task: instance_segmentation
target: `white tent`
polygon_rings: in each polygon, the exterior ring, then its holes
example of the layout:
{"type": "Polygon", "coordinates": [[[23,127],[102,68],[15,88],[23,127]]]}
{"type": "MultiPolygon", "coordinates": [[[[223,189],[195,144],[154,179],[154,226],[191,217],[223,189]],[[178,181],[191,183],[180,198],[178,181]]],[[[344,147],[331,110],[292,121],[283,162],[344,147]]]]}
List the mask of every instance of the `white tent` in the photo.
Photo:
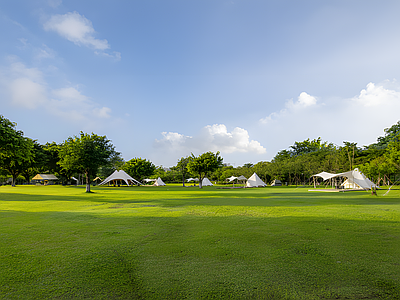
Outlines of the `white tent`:
{"type": "Polygon", "coordinates": [[[189,182],[192,181],[199,181],[199,179],[197,178],[190,178],[186,180],[189,182]]]}
{"type": "Polygon", "coordinates": [[[125,172],[126,171],[121,170],[120,171],[116,171],[108,177],[102,182],[98,185],[103,185],[108,183],[111,182],[124,181],[128,186],[131,184],[141,185],[139,184],[141,183],[134,179],[125,172]]]}
{"type": "Polygon", "coordinates": [[[203,178],[202,182],[202,186],[213,186],[213,185],[208,178],[204,177],[206,178],[203,178]]]}
{"type": "Polygon", "coordinates": [[[326,172],[322,172],[312,176],[316,176],[321,177],[325,180],[338,177],[343,177],[348,178],[340,185],[342,186],[346,189],[369,189],[378,187],[357,169],[359,168],[355,168],[354,170],[337,174],[328,173],[326,172]]]}
{"type": "Polygon", "coordinates": [[[166,186],[166,185],[159,176],[155,181],[156,182],[152,185],[157,186],[166,186]]]}
{"type": "Polygon", "coordinates": [[[149,179],[147,178],[142,180],[147,183],[150,182],[156,181],[156,179],[149,179]]]}
{"type": "Polygon", "coordinates": [[[242,175],[236,178],[239,180],[247,180],[247,178],[242,175]]]}
{"type": "Polygon", "coordinates": [[[271,186],[282,186],[282,182],[278,179],[276,179],[272,181],[271,186]]]}
{"type": "Polygon", "coordinates": [[[227,180],[230,182],[231,182],[239,177],[232,176],[226,179],[227,180]]]}
{"type": "Polygon", "coordinates": [[[254,173],[247,181],[246,186],[249,187],[263,187],[268,185],[266,184],[260,179],[256,173],[254,173]]]}

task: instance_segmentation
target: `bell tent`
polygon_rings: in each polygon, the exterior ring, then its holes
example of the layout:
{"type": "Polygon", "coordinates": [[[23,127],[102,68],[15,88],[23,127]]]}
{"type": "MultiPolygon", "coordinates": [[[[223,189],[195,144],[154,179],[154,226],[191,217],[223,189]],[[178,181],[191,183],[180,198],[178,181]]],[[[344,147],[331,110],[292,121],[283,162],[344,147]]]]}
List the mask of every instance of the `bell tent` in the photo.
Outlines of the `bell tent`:
{"type": "Polygon", "coordinates": [[[251,177],[247,180],[246,187],[263,187],[267,186],[259,177],[255,172],[251,177]]]}
{"type": "Polygon", "coordinates": [[[159,176],[155,181],[156,182],[152,185],[157,186],[166,186],[166,185],[159,176]]]}
{"type": "Polygon", "coordinates": [[[203,178],[202,182],[202,186],[213,186],[213,185],[208,178],[204,177],[206,178],[203,178]]]}

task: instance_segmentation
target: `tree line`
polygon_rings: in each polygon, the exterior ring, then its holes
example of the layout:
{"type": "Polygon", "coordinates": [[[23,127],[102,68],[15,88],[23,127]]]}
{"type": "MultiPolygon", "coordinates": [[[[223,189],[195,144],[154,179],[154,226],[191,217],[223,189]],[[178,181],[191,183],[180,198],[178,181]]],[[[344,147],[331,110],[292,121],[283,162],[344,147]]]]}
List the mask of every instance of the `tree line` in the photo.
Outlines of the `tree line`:
{"type": "Polygon", "coordinates": [[[255,171],[267,184],[274,179],[278,179],[290,185],[306,184],[311,176],[322,171],[334,173],[344,172],[358,167],[365,175],[378,184],[384,184],[395,183],[400,172],[400,121],[385,130],[384,136],[377,138],[377,142],[367,146],[360,147],[354,142],[344,141],[342,147],[326,141],[322,141],[320,137],[312,140],[306,139],[278,152],[271,161],[261,161],[255,164],[249,163],[236,167],[224,164],[219,152],[207,152],[197,156],[191,154],[178,160],[175,166],[168,168],[154,165],[151,161],[141,158],[133,158],[128,161],[124,161],[120,153],[116,151],[110,140],[105,136],[83,133],[68,138],[62,143],[49,142],[43,145],[34,140],[24,136],[23,132],[16,128],[17,124],[0,115],[0,174],[3,178],[12,177],[11,185],[15,186],[17,179],[23,182],[30,182],[34,174],[54,174],[64,183],[70,183],[73,176],[85,178],[86,191],[90,193],[90,185],[97,176],[104,179],[117,170],[123,170],[137,180],[141,181],[146,178],[155,178],[160,177],[166,183],[181,182],[184,186],[186,180],[190,177],[198,177],[200,188],[202,180],[206,176],[213,181],[225,182],[227,177],[244,175],[248,179],[255,171]]]}

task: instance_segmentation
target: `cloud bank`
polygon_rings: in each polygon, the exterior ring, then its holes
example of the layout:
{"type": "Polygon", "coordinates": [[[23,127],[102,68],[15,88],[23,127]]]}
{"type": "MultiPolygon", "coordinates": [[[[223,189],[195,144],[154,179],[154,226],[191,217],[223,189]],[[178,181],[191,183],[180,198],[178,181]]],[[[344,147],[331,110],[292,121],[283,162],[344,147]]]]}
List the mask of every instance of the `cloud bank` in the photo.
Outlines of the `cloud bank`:
{"type": "Polygon", "coordinates": [[[273,112],[259,120],[260,128],[275,133],[269,136],[268,145],[278,145],[274,147],[268,148],[268,152],[275,154],[279,151],[287,148],[296,141],[301,141],[307,138],[315,138],[320,137],[324,140],[340,145],[345,141],[357,142],[359,146],[367,145],[376,142],[377,137],[384,135],[383,129],[389,127],[400,120],[400,85],[395,81],[385,81],[379,84],[369,83],[356,96],[349,98],[338,98],[320,99],[304,92],[300,94],[296,101],[287,100],[284,108],[277,112],[273,112]]]}
{"type": "Polygon", "coordinates": [[[168,157],[168,161],[172,164],[181,157],[190,155],[190,153],[197,155],[209,151],[215,152],[220,151],[222,156],[239,153],[260,154],[265,154],[266,150],[258,141],[250,140],[248,131],[242,128],[236,127],[229,133],[225,124],[215,124],[213,125],[208,125],[201,129],[199,133],[194,136],[186,136],[182,134],[174,132],[162,132],[163,138],[158,140],[156,139],[154,143],[154,147],[157,153],[163,153],[164,159],[168,157]]]}

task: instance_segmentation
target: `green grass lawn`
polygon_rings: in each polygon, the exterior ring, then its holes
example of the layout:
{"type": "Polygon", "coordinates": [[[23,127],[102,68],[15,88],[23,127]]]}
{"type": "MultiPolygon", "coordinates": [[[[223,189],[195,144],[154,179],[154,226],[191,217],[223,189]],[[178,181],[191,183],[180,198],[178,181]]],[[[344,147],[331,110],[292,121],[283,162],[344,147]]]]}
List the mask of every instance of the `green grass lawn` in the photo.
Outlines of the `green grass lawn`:
{"type": "Polygon", "coordinates": [[[84,187],[34,186],[0,187],[0,299],[237,299],[400,299],[400,190],[393,189],[384,197],[385,190],[379,192],[377,197],[367,192],[326,193],[322,192],[308,192],[308,188],[276,187],[248,189],[186,188],[170,185],[166,187],[93,187],[94,193],[87,194],[84,187]]]}

